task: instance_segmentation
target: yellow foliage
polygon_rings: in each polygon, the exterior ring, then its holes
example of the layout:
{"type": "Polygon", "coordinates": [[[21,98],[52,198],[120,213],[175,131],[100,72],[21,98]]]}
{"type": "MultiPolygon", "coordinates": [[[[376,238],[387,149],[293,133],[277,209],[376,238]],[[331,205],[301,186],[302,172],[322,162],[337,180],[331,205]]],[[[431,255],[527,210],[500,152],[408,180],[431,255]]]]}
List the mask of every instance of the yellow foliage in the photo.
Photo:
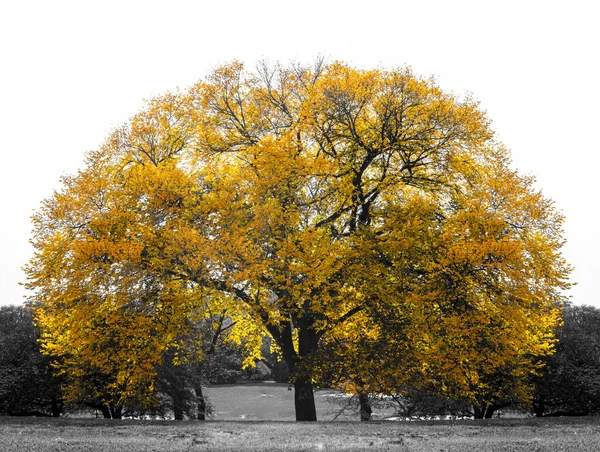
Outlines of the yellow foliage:
{"type": "MultiPolygon", "coordinates": [[[[220,68],[188,90],[154,99],[128,125],[114,132],[99,150],[89,154],[87,167],[76,176],[63,178],[63,188],[46,201],[34,218],[36,254],[26,269],[45,350],[61,358],[59,367],[77,376],[91,370],[110,375],[115,394],[139,394],[151,386],[153,368],[166,349],[200,350],[182,343],[195,320],[225,311],[233,323],[226,340],[247,346],[246,367],[260,359],[261,335],[269,333],[299,383],[336,381],[350,389],[388,391],[406,384],[436,387],[462,398],[496,397],[493,378],[499,371],[512,376],[524,387],[526,376],[537,368],[536,357],[552,351],[552,332],[568,281],[569,268],[560,255],[562,219],[549,201],[532,188],[532,180],[510,170],[508,151],[494,140],[487,118],[472,99],[461,99],[442,92],[433,81],[417,77],[409,70],[358,70],[340,62],[308,68],[260,66],[256,74],[248,74],[238,61],[220,68]]],[[[522,400],[528,391],[515,390],[522,400]]]]}

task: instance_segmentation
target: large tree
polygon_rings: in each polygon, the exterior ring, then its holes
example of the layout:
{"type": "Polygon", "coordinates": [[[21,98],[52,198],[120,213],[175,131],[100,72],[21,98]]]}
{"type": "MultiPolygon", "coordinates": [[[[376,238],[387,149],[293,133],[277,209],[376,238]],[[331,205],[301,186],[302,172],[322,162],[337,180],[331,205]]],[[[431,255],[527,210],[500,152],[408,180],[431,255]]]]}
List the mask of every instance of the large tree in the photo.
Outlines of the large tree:
{"type": "MultiPolygon", "coordinates": [[[[65,178],[64,188],[48,200],[35,218],[37,252],[28,267],[29,287],[37,291],[32,299],[46,333],[46,347],[58,353],[71,353],[79,347],[77,336],[95,312],[141,316],[140,326],[125,345],[142,344],[151,363],[181,336],[177,325],[185,326],[187,316],[201,315],[207,304],[233,303],[245,320],[237,330],[256,337],[268,330],[294,378],[296,419],[316,420],[312,384],[324,370],[317,353],[330,335],[362,317],[376,326],[373,335],[393,328],[376,317],[390,311],[410,314],[401,326],[417,336],[405,336],[415,345],[427,343],[428,332],[413,325],[426,326],[417,314],[428,310],[437,299],[441,311],[450,302],[443,282],[457,276],[452,267],[444,277],[443,261],[429,261],[428,295],[404,293],[400,281],[412,274],[411,290],[418,286],[418,272],[401,247],[420,238],[404,234],[412,227],[403,213],[413,200],[423,199],[423,208],[447,200],[454,190],[468,190],[470,179],[488,159],[505,150],[494,142],[487,118],[474,101],[443,93],[432,80],[419,78],[409,70],[359,70],[341,63],[317,64],[311,68],[260,65],[255,73],[245,72],[241,63],[225,65],[185,92],[156,99],[142,112],[111,136],[100,150],[89,155],[87,168],[74,178],[65,178]]],[[[524,313],[511,317],[515,328],[530,329],[525,312],[535,303],[551,311],[555,287],[564,282],[562,273],[552,283],[540,288],[538,299],[496,305],[494,299],[480,303],[485,314],[506,308],[524,313]]],[[[460,229],[441,226],[434,233],[447,238],[447,247],[459,261],[462,257],[460,229]]],[[[466,354],[477,347],[477,336],[462,345],[466,354]]],[[[128,351],[117,362],[127,368],[128,351]]],[[[477,326],[479,317],[465,317],[477,326]]],[[[546,244],[548,238],[538,234],[537,239],[546,244]]],[[[529,207],[523,204],[514,208],[519,212],[529,207]]],[[[475,279],[465,289],[475,289],[475,279]]]]}

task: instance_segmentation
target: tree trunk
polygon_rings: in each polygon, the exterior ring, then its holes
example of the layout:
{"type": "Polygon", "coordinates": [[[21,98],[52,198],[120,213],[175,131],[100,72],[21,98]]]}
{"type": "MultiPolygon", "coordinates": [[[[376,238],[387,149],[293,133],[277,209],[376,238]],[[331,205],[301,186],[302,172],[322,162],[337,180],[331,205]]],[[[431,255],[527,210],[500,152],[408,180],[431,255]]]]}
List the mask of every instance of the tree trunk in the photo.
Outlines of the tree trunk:
{"type": "Polygon", "coordinates": [[[108,406],[104,405],[103,404],[100,408],[100,412],[101,411],[104,418],[107,419],[111,419],[111,412],[108,406]]]}
{"type": "MultiPolygon", "coordinates": [[[[111,414],[111,410],[108,405],[106,405],[98,401],[95,401],[91,402],[85,402],[85,405],[96,410],[99,410],[102,414],[104,419],[110,419],[112,418],[111,414]]],[[[96,416],[97,418],[97,413],[96,416]]]]}
{"type": "Polygon", "coordinates": [[[486,408],[484,404],[483,406],[475,406],[473,407],[474,411],[474,419],[484,419],[485,409],[486,408]]]}
{"type": "Polygon", "coordinates": [[[184,418],[184,412],[182,407],[181,404],[176,402],[175,404],[174,402],[174,419],[177,421],[182,421],[184,418]]]}
{"type": "Polygon", "coordinates": [[[544,400],[540,398],[539,400],[533,402],[533,410],[536,417],[542,417],[544,416],[545,408],[544,400]]]}
{"type": "Polygon", "coordinates": [[[52,399],[51,404],[51,408],[52,416],[55,417],[59,417],[62,412],[64,405],[63,401],[59,399],[52,399]]]}
{"type": "Polygon", "coordinates": [[[206,419],[206,401],[201,386],[197,386],[195,389],[197,404],[197,419],[201,421],[205,421],[206,419]]]}
{"type": "Polygon", "coordinates": [[[294,395],[295,407],[296,421],[317,421],[315,402],[314,397],[313,386],[308,376],[298,376],[294,383],[294,388],[295,390],[294,395]]]}
{"type": "Polygon", "coordinates": [[[474,412],[474,419],[491,419],[493,415],[498,409],[503,407],[505,405],[493,404],[487,404],[483,404],[478,406],[473,406],[474,412]]]}
{"type": "Polygon", "coordinates": [[[109,409],[111,418],[114,419],[121,419],[122,417],[122,406],[118,405],[116,406],[112,404],[110,404],[109,409]]]}
{"type": "Polygon", "coordinates": [[[358,395],[360,407],[360,421],[370,421],[372,417],[372,410],[369,399],[368,394],[362,394],[358,395]]]}
{"type": "Polygon", "coordinates": [[[291,320],[281,321],[280,328],[267,324],[267,328],[278,343],[294,384],[294,396],[296,421],[317,421],[312,380],[310,370],[305,368],[303,364],[317,349],[319,339],[314,328],[314,319],[307,315],[301,317],[294,317],[293,327],[291,320]],[[295,327],[298,334],[298,351],[294,343],[293,333],[295,327]]]}
{"type": "Polygon", "coordinates": [[[487,409],[486,409],[484,418],[487,419],[491,419],[496,411],[497,410],[497,406],[493,404],[489,405],[487,405],[487,409]]]}

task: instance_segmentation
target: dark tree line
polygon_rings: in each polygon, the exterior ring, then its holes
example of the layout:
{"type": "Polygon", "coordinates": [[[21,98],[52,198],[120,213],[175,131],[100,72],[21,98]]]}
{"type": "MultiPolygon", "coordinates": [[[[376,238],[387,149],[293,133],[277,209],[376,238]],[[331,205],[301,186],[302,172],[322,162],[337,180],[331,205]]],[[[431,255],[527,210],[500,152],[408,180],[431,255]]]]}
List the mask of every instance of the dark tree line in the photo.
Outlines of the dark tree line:
{"type": "Polygon", "coordinates": [[[600,309],[590,306],[567,306],[564,311],[563,316],[564,324],[557,330],[557,338],[556,353],[546,358],[546,367],[542,377],[536,383],[536,389],[534,397],[534,411],[537,416],[568,415],[596,415],[600,413],[600,309]]]}
{"type": "Polygon", "coordinates": [[[11,415],[36,415],[59,416],[63,409],[63,405],[60,390],[61,381],[59,377],[54,376],[51,367],[51,359],[41,353],[38,342],[39,334],[34,325],[31,313],[28,309],[18,306],[1,306],[0,311],[0,414],[11,415]]]}

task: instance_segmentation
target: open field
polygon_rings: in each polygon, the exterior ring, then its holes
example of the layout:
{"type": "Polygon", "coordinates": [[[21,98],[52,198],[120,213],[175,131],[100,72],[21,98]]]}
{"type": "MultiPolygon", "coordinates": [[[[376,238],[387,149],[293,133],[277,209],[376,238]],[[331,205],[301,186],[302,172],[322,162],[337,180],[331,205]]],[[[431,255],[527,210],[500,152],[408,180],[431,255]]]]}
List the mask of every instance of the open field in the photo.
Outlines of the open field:
{"type": "Polygon", "coordinates": [[[255,422],[209,421],[205,422],[141,421],[117,421],[67,418],[45,419],[0,417],[0,451],[53,452],[157,451],[235,451],[239,450],[294,451],[311,451],[318,450],[351,451],[363,450],[376,451],[434,451],[438,452],[523,451],[531,452],[550,451],[600,451],[600,418],[571,418],[465,421],[396,422],[378,421],[370,423],[344,422],[297,423],[293,422],[255,422]]]}
{"type": "MultiPolygon", "coordinates": [[[[64,418],[22,418],[0,417],[0,452],[93,452],[212,451],[264,450],[269,451],[311,451],[320,450],[343,451],[418,451],[455,452],[525,451],[529,452],[550,451],[600,451],[600,418],[545,418],[497,419],[482,421],[425,421],[417,422],[375,421],[370,423],[350,422],[330,422],[344,404],[330,402],[338,394],[334,391],[316,391],[315,396],[320,423],[286,422],[294,419],[293,391],[287,391],[287,385],[257,382],[237,385],[210,386],[206,391],[215,409],[212,420],[205,422],[144,421],[136,420],[114,421],[75,416],[64,418]]],[[[351,410],[337,419],[357,419],[355,410],[351,410]]],[[[377,417],[381,418],[392,413],[385,410],[374,410],[377,417]]]]}
{"type": "MultiPolygon", "coordinates": [[[[210,419],[215,420],[254,420],[291,421],[295,420],[294,403],[294,390],[288,391],[288,385],[279,383],[258,381],[232,385],[217,385],[206,388],[205,393],[208,397],[214,411],[210,419]]],[[[358,407],[340,412],[346,404],[346,400],[338,391],[330,390],[316,390],[315,395],[315,403],[319,421],[342,420],[359,420],[358,407]]],[[[374,419],[380,419],[394,414],[394,409],[383,410],[379,408],[374,408],[374,419]]]]}

